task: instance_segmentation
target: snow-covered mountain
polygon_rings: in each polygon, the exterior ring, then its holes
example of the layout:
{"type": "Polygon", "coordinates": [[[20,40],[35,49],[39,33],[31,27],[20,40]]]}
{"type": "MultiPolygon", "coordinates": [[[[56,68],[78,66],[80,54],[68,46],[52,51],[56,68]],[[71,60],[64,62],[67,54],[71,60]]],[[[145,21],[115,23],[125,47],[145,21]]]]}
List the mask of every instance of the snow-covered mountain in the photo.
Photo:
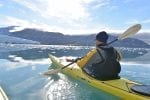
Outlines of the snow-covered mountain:
{"type": "MultiPolygon", "coordinates": [[[[95,36],[95,34],[91,33],[91,35],[64,35],[64,34],[59,32],[55,32],[43,31],[39,29],[27,28],[21,28],[17,26],[8,26],[10,27],[6,27],[0,28],[0,34],[2,35],[11,36],[9,37],[4,37],[6,38],[0,37],[4,40],[0,40],[6,43],[37,43],[33,41],[37,41],[41,44],[46,45],[75,45],[90,46],[94,46],[95,44],[95,40],[94,42],[95,36]],[[12,37],[16,37],[17,38],[12,38],[12,37]]],[[[142,36],[134,38],[128,38],[124,40],[120,41],[118,41],[112,44],[113,46],[120,47],[125,47],[146,48],[150,48],[150,46],[149,44],[145,42],[145,38],[142,34],[142,36]]],[[[116,33],[111,34],[110,32],[109,35],[109,42],[117,38],[119,36],[114,34],[116,33]]],[[[150,37],[148,36],[146,35],[146,37],[150,37]]]]}

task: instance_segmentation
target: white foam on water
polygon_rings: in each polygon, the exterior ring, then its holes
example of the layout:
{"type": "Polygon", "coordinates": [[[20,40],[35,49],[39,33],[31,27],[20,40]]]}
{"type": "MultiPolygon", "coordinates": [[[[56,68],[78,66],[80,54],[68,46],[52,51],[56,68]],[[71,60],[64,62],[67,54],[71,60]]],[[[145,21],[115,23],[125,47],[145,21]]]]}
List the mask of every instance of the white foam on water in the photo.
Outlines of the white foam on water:
{"type": "Polygon", "coordinates": [[[32,66],[32,70],[35,70],[36,68],[37,63],[39,65],[51,64],[51,60],[50,62],[49,58],[34,60],[26,60],[21,57],[16,57],[15,55],[11,55],[8,57],[12,58],[13,62],[8,61],[8,62],[3,63],[3,67],[5,67],[7,71],[8,70],[13,70],[19,68],[28,67],[32,66]]]}

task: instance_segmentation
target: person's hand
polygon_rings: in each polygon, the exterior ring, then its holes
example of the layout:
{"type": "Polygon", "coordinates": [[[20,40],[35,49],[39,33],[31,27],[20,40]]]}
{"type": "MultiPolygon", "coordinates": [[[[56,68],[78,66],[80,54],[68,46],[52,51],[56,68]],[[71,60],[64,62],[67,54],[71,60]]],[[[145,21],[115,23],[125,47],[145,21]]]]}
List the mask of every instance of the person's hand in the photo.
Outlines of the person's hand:
{"type": "Polygon", "coordinates": [[[69,62],[76,62],[82,58],[70,59],[66,58],[66,61],[69,62]]]}
{"type": "Polygon", "coordinates": [[[75,62],[73,61],[75,60],[71,59],[66,58],[66,61],[69,62],[75,62]]]}

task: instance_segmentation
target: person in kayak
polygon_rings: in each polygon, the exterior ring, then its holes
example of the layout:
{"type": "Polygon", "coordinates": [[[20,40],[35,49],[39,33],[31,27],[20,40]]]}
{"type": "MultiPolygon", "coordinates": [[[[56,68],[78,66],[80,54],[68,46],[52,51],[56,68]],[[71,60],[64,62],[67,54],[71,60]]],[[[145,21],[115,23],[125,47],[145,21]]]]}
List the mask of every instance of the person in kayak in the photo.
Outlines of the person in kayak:
{"type": "Polygon", "coordinates": [[[77,60],[77,64],[82,68],[84,72],[97,79],[102,80],[111,80],[120,78],[119,76],[120,70],[121,72],[121,67],[119,61],[121,60],[121,56],[119,52],[114,48],[110,46],[107,45],[108,35],[105,31],[101,31],[103,32],[99,32],[96,36],[96,49],[94,49],[89,52],[83,57],[82,58],[77,60]]]}

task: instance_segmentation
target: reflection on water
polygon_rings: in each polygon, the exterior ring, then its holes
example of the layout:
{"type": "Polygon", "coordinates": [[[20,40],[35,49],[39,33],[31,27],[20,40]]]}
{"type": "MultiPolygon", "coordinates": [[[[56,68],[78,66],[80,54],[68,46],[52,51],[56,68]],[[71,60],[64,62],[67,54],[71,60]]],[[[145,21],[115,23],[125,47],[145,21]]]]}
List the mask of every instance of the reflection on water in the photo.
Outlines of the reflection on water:
{"type": "Polygon", "coordinates": [[[113,96],[102,91],[96,89],[87,85],[84,85],[86,84],[79,82],[81,81],[73,80],[73,79],[62,74],[58,74],[58,75],[53,77],[52,75],[49,80],[49,82],[44,86],[46,87],[44,87],[47,92],[46,93],[46,100],[111,100],[109,99],[114,100],[119,100],[119,98],[113,96]],[[57,80],[54,79],[57,77],[57,80]],[[59,80],[58,78],[59,76],[59,80]]]}
{"type": "Polygon", "coordinates": [[[60,79],[57,81],[50,80],[50,81],[45,87],[47,92],[46,96],[47,94],[47,100],[65,100],[63,99],[68,100],[77,100],[75,94],[74,92],[73,94],[73,91],[76,86],[77,85],[73,85],[71,82],[64,80],[60,79]]]}
{"type": "MultiPolygon", "coordinates": [[[[84,55],[90,50],[95,47],[81,46],[65,46],[59,45],[55,46],[41,45],[20,45],[22,44],[4,45],[0,44],[0,79],[0,85],[5,89],[6,93],[11,100],[41,100],[45,99],[50,100],[63,100],[61,99],[70,100],[107,100],[111,99],[112,100],[114,97],[96,89],[84,84],[65,75],[59,73],[58,75],[50,76],[49,78],[45,77],[42,76],[41,73],[48,70],[49,66],[51,65],[51,61],[47,58],[49,53],[56,55],[54,56],[62,57],[64,56],[79,57],[84,55]]],[[[150,72],[149,61],[149,49],[141,48],[116,48],[119,49],[123,54],[123,58],[126,62],[121,62],[122,68],[121,76],[146,84],[150,83],[150,79],[146,77],[150,77],[149,70],[150,72]],[[143,62],[147,62],[147,64],[140,63],[143,62]],[[128,64],[127,61],[131,61],[128,64]],[[136,60],[141,61],[141,62],[136,62],[138,61],[136,60]]],[[[49,69],[54,68],[52,65],[49,69]]]]}

